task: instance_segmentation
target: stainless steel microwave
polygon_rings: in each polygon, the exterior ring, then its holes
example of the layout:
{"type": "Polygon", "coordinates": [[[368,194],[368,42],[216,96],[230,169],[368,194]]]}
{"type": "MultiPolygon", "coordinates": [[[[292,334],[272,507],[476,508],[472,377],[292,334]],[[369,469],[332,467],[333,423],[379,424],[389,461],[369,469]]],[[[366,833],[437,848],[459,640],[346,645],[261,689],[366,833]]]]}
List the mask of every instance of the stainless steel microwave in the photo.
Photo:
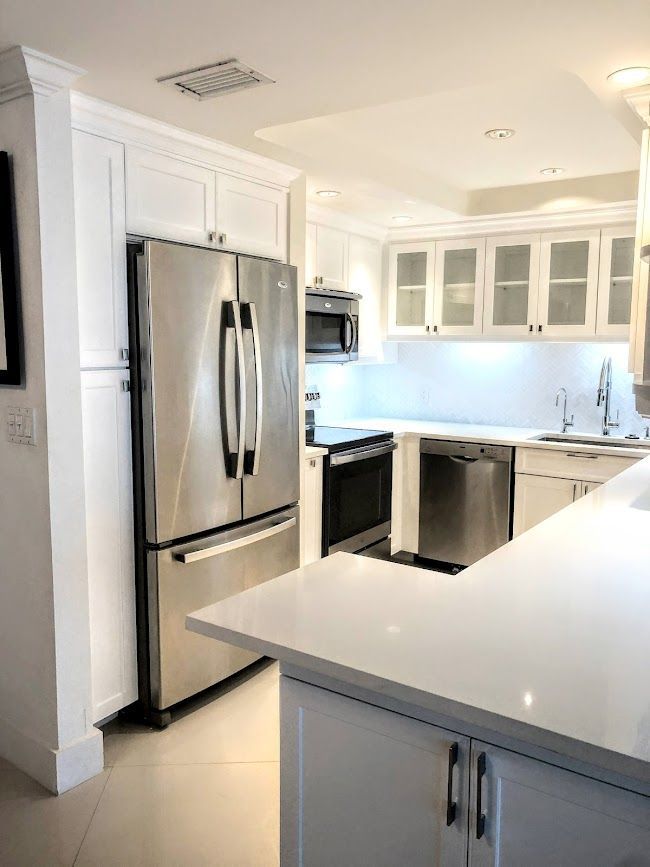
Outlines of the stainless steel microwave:
{"type": "Polygon", "coordinates": [[[307,289],[306,294],[306,361],[340,363],[358,360],[359,306],[359,301],[362,296],[356,293],[324,289],[307,289]]]}

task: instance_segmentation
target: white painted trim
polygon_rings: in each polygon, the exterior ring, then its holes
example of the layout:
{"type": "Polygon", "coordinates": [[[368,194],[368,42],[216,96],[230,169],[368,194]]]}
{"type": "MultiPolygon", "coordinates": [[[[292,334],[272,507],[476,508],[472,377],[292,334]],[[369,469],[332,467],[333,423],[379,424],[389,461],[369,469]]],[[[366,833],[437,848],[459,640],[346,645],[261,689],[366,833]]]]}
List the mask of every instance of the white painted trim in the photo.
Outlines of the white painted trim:
{"type": "Polygon", "coordinates": [[[387,229],[356,217],[350,214],[334,210],[318,204],[307,202],[307,221],[337,229],[383,242],[387,239],[387,229]]]}
{"type": "Polygon", "coordinates": [[[549,230],[576,229],[586,227],[612,225],[634,222],[636,214],[636,201],[631,201],[621,202],[584,208],[577,210],[545,213],[537,211],[513,213],[466,218],[451,222],[425,225],[394,228],[388,231],[387,242],[422,241],[480,236],[527,233],[549,230]]]}
{"type": "Polygon", "coordinates": [[[124,143],[146,147],[168,155],[182,158],[213,169],[268,183],[286,189],[291,182],[301,175],[301,170],[263,156],[120,107],[73,91],[71,95],[72,121],[73,128],[124,143]]]}
{"type": "Polygon", "coordinates": [[[104,768],[103,743],[103,733],[93,726],[85,737],[59,749],[52,749],[14,727],[7,721],[0,718],[0,755],[55,794],[60,794],[99,774],[104,768]]]}
{"type": "Polygon", "coordinates": [[[650,126],[650,85],[644,85],[639,87],[630,89],[623,91],[622,96],[628,104],[643,121],[646,126],[650,126]]]}
{"type": "Polygon", "coordinates": [[[14,46],[0,53],[0,105],[26,95],[36,94],[47,97],[70,86],[76,79],[85,74],[85,70],[44,54],[22,46],[14,46]]]}

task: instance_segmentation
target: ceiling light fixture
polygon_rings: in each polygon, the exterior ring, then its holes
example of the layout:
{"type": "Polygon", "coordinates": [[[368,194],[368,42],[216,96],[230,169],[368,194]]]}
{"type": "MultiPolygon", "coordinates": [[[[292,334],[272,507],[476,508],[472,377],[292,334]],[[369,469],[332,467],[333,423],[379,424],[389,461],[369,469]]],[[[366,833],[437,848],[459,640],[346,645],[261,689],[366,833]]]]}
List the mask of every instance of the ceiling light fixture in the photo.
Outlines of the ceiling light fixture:
{"type": "Polygon", "coordinates": [[[606,79],[623,88],[636,86],[650,81],[650,67],[646,66],[633,66],[616,70],[608,75],[606,79]]]}
{"type": "Polygon", "coordinates": [[[496,128],[485,131],[484,135],[491,139],[497,140],[501,140],[506,139],[512,137],[515,133],[515,129],[505,128],[496,128]]]}
{"type": "Polygon", "coordinates": [[[566,170],[561,167],[548,167],[540,170],[540,174],[547,176],[562,174],[566,170]]]}
{"type": "Polygon", "coordinates": [[[391,218],[395,222],[408,222],[412,220],[412,217],[409,215],[396,215],[391,218]]]}
{"type": "Polygon", "coordinates": [[[340,191],[332,190],[320,190],[316,193],[319,197],[326,198],[332,198],[337,197],[341,195],[340,191]]]}

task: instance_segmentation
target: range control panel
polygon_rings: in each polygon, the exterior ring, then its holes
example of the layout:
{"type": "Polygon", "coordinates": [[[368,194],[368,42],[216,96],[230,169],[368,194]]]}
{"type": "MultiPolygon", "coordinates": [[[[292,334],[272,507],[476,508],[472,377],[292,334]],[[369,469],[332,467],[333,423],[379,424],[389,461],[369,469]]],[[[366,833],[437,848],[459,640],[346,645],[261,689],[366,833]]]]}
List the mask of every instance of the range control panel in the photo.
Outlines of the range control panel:
{"type": "Polygon", "coordinates": [[[25,445],[36,445],[35,424],[35,414],[33,408],[15,407],[7,407],[6,414],[6,435],[9,442],[25,445]]]}

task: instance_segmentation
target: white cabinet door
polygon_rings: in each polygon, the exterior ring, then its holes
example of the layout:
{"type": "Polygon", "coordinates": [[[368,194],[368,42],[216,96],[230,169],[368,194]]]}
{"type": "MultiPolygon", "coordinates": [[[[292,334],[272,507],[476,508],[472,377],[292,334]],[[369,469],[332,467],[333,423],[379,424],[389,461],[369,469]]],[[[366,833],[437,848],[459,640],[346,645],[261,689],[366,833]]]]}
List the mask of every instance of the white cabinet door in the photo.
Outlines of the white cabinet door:
{"type": "Polygon", "coordinates": [[[304,476],[303,501],[301,513],[303,532],[303,565],[307,565],[321,558],[322,544],[322,495],[323,473],[323,458],[306,456],[303,464],[304,476]]]}
{"type": "Polygon", "coordinates": [[[420,244],[400,244],[391,245],[389,251],[388,304],[388,334],[393,336],[424,335],[431,333],[433,323],[434,307],[433,291],[436,248],[435,242],[420,244]]]}
{"type": "Polygon", "coordinates": [[[283,866],[304,865],[311,867],[368,867],[466,865],[467,837],[468,738],[283,676],[281,680],[281,862],[283,866]]]}
{"type": "Polygon", "coordinates": [[[598,288],[597,319],[596,328],[597,334],[628,339],[630,334],[630,327],[635,238],[635,226],[627,226],[616,229],[609,228],[601,230],[600,261],[598,288]]]}
{"type": "Polygon", "coordinates": [[[127,229],[130,233],[206,246],[212,245],[211,236],[216,229],[216,172],[178,159],[134,146],[126,146],[127,229]]]}
{"type": "Polygon", "coordinates": [[[306,228],[306,252],[305,275],[306,286],[313,288],[318,287],[319,283],[317,260],[317,224],[308,222],[306,228]]]}
{"type": "Polygon", "coordinates": [[[136,651],[131,451],[130,398],[128,391],[129,373],[123,370],[81,372],[87,543],[89,586],[93,722],[100,720],[138,699],[136,651]]]}
{"type": "Polygon", "coordinates": [[[378,241],[357,235],[349,235],[349,269],[348,286],[349,290],[362,295],[359,307],[359,357],[379,360],[383,358],[382,341],[384,337],[381,290],[381,245],[378,241]]]}
{"type": "Polygon", "coordinates": [[[513,535],[517,536],[569,505],[581,494],[582,481],[568,479],[515,473],[514,519],[513,535]]]}
{"type": "Polygon", "coordinates": [[[485,274],[485,238],[470,241],[461,240],[436,243],[434,289],[434,313],[433,332],[445,335],[463,335],[482,334],[484,280],[485,274]]]}
{"type": "Polygon", "coordinates": [[[540,235],[517,235],[488,238],[486,242],[485,281],[483,327],[483,334],[499,336],[522,336],[536,332],[537,320],[540,244],[540,235]]]}
{"type": "Polygon", "coordinates": [[[287,253],[287,195],[286,191],[224,174],[217,173],[217,231],[220,236],[219,245],[225,248],[258,256],[286,261],[287,253]]]}
{"type": "Polygon", "coordinates": [[[552,867],[612,867],[618,865],[650,866],[650,799],[490,745],[473,741],[469,827],[470,841],[469,867],[552,867]]]}
{"type": "Polygon", "coordinates": [[[76,248],[81,366],[86,368],[126,366],[128,362],[128,331],[126,253],[124,146],[119,143],[78,131],[73,131],[73,156],[76,248]]]}
{"type": "Polygon", "coordinates": [[[541,242],[538,320],[538,332],[542,335],[562,337],[586,337],[595,334],[599,257],[600,229],[580,231],[568,231],[542,234],[541,242]]]}
{"type": "Polygon", "coordinates": [[[349,237],[347,233],[327,226],[316,225],[316,267],[319,287],[347,291],[348,265],[348,247],[349,237]]]}

